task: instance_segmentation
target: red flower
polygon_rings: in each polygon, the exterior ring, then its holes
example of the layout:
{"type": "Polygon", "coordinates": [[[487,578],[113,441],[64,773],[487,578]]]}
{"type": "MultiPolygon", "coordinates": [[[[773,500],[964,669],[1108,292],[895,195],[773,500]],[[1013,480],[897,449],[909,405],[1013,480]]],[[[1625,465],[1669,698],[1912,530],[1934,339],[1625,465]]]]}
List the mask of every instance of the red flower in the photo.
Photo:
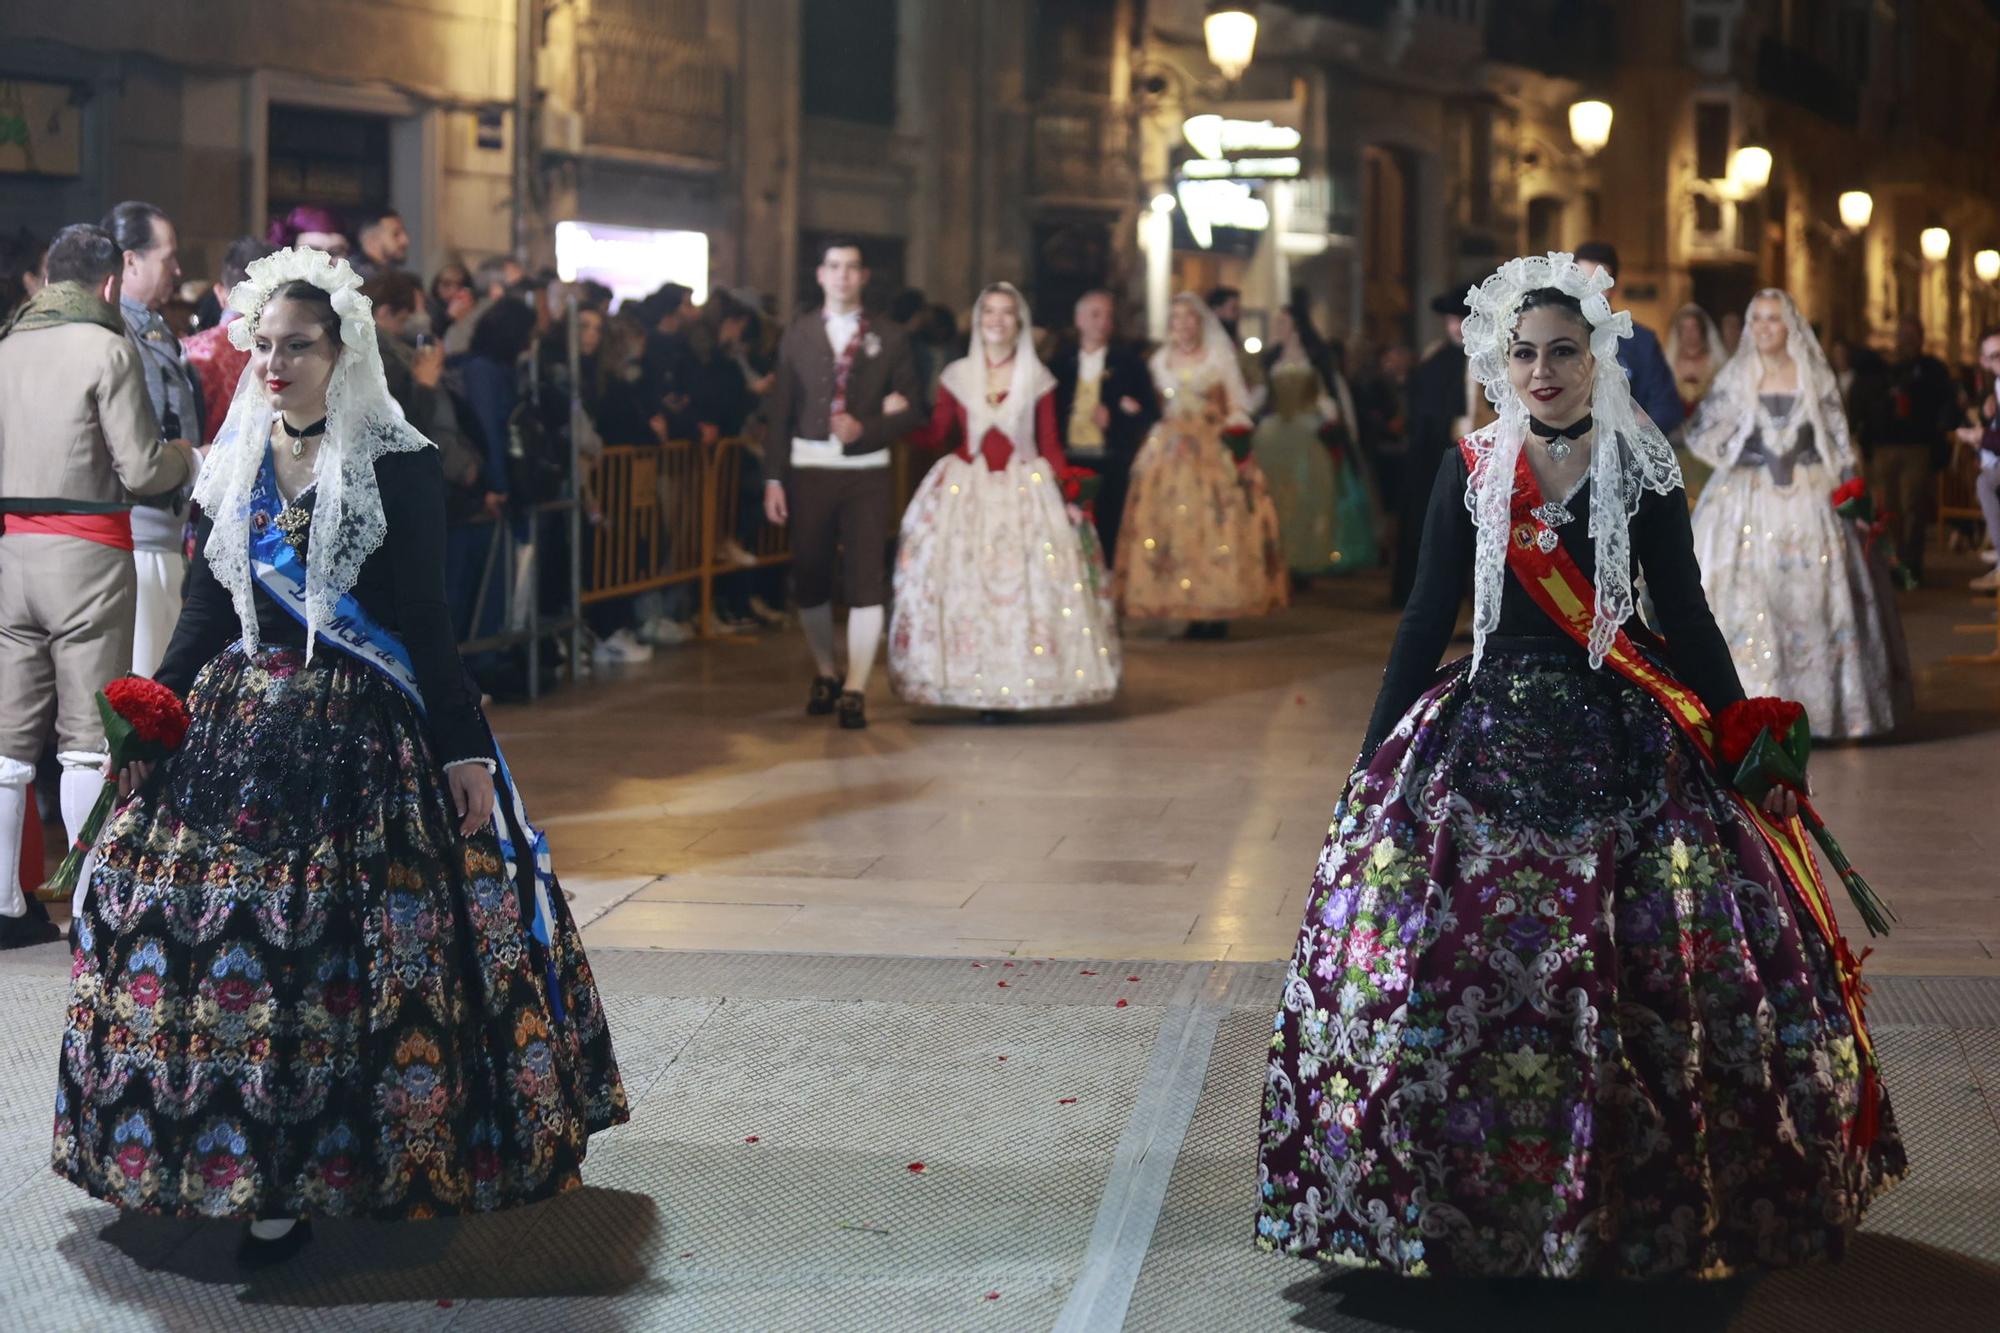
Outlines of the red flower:
{"type": "Polygon", "coordinates": [[[1837,509],[1850,501],[1862,499],[1866,494],[1867,488],[1864,480],[1857,477],[1844,482],[1834,490],[1831,496],[1831,504],[1837,509]]]}
{"type": "Polygon", "coordinates": [[[247,979],[232,977],[223,980],[215,987],[215,998],[218,1005],[223,1011],[233,1013],[246,1011],[255,999],[255,988],[247,979]]]}
{"type": "Polygon", "coordinates": [[[1546,1142],[1538,1140],[1517,1140],[1507,1146],[1501,1155],[1498,1165],[1505,1174],[1517,1182],[1533,1181],[1544,1184],[1553,1179],[1557,1171],[1558,1161],[1553,1148],[1546,1142]]]}
{"type": "Polygon", "coordinates": [[[159,1000],[162,988],[159,977],[151,972],[141,972],[134,977],[130,986],[130,993],[135,1004],[141,1008],[151,1008],[159,1000]]]}
{"type": "Polygon", "coordinates": [[[1732,767],[1740,763],[1761,732],[1769,730],[1775,740],[1782,742],[1805,713],[1803,705],[1797,702],[1774,697],[1745,698],[1729,705],[1717,719],[1717,740],[1722,761],[1732,767]]]}
{"type": "Polygon", "coordinates": [[[128,722],[139,739],[168,751],[178,748],[189,726],[189,719],[182,701],[170,688],[150,679],[134,676],[127,676],[113,681],[105,687],[104,694],[111,707],[128,722]]]}
{"type": "Polygon", "coordinates": [[[122,1173],[130,1180],[138,1180],[146,1169],[147,1157],[145,1149],[137,1144],[129,1144],[116,1154],[115,1161],[122,1173]]]}

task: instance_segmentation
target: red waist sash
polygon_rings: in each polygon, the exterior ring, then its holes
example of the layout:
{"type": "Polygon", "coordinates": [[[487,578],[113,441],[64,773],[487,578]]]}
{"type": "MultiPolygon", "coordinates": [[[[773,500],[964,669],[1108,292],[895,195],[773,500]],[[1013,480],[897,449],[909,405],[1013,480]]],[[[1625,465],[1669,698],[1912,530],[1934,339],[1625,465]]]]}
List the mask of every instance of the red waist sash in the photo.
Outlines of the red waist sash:
{"type": "Polygon", "coordinates": [[[74,537],[126,551],[135,549],[129,511],[110,513],[82,514],[47,513],[10,513],[4,516],[4,531],[11,535],[41,534],[74,537]]]}

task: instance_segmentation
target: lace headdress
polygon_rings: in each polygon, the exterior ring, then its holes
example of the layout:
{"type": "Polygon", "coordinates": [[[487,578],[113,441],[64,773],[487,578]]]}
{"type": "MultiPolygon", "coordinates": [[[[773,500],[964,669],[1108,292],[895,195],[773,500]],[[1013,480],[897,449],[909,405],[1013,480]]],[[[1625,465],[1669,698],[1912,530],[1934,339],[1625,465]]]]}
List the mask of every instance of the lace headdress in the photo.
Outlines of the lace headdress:
{"type": "Polygon", "coordinates": [[[1776,288],[1760,290],[1746,309],[1745,329],[1734,355],[1722,366],[1686,431],[1687,447],[1699,458],[1717,468],[1734,467],[1753,431],[1761,429],[1763,449],[1776,458],[1792,452],[1802,425],[1812,425],[1814,447],[1828,467],[1838,472],[1856,465],[1837,378],[1813,332],[1789,294],[1776,288]],[[1788,333],[1787,350],[1797,371],[1798,395],[1793,409],[1780,421],[1763,407],[1758,390],[1764,367],[1749,329],[1749,311],[1758,299],[1777,302],[1788,333]]]}
{"type": "MultiPolygon", "coordinates": [[[[432,443],[408,424],[387,389],[370,301],[360,293],[362,281],[347,263],[315,249],[282,250],[248,265],[246,279],[230,291],[228,307],[243,316],[226,326],[233,346],[251,351],[263,310],[290,282],[305,281],[327,292],[339,321],[339,346],[327,391],[325,431],[314,467],[315,502],[306,576],[307,654],[310,661],[318,631],[333,619],[337,602],[353,588],[362,564],[381,546],[387,527],[373,465],[385,453],[423,450],[432,443]]],[[[213,575],[231,594],[249,648],[259,643],[249,552],[251,495],[269,449],[275,411],[265,390],[246,365],[224,423],[197,482],[194,498],[214,524],[203,551],[213,575]]]]}
{"type": "Polygon", "coordinates": [[[1589,640],[1589,661],[1598,668],[1622,625],[1634,614],[1629,523],[1646,491],[1669,494],[1683,483],[1670,443],[1632,398],[1628,377],[1618,359],[1618,343],[1633,334],[1630,313],[1611,311],[1605,292],[1614,284],[1608,270],[1585,271],[1568,252],[1512,259],[1466,295],[1471,310],[1463,325],[1464,346],[1475,374],[1499,418],[1468,437],[1473,456],[1465,502],[1476,526],[1473,671],[1478,669],[1486,636],[1498,626],[1516,470],[1528,431],[1529,413],[1508,378],[1508,351],[1528,292],[1552,288],[1578,299],[1590,328],[1590,350],[1596,362],[1590,409],[1595,425],[1591,464],[1589,532],[1595,555],[1595,612],[1589,640]]]}
{"type": "Polygon", "coordinates": [[[967,447],[976,459],[988,430],[998,428],[1013,444],[1016,458],[1031,459],[1040,452],[1035,427],[1037,405],[1042,395],[1055,387],[1055,379],[1036,355],[1029,306],[1022,294],[1011,283],[999,282],[983,288],[972,309],[972,352],[947,366],[940,379],[965,409],[967,420],[967,447]],[[988,294],[1002,293],[1013,300],[1019,321],[1010,385],[1004,399],[996,405],[988,402],[984,342],[980,329],[981,308],[988,294]]]}
{"type": "MultiPolygon", "coordinates": [[[[1201,296],[1191,292],[1182,292],[1173,297],[1173,306],[1184,306],[1194,312],[1201,323],[1203,351],[1207,370],[1216,376],[1223,389],[1227,402],[1226,416],[1230,421],[1248,423],[1248,392],[1236,354],[1236,345],[1219,318],[1201,296]]],[[[1171,389],[1178,377],[1170,358],[1174,347],[1170,338],[1154,352],[1150,365],[1156,384],[1171,389]]]]}

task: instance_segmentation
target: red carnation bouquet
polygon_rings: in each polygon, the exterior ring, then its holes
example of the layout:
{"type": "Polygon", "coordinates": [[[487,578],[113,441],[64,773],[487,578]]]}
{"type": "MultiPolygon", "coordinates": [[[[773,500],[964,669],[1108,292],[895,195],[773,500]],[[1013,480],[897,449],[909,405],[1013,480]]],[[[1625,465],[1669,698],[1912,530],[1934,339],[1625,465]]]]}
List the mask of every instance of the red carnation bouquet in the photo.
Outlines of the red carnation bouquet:
{"type": "Polygon", "coordinates": [[[1871,935],[1886,935],[1895,915],[1849,861],[1825,825],[1806,793],[1806,769],[1811,747],[1810,725],[1803,704],[1778,698],[1763,697],[1740,700],[1726,707],[1715,721],[1718,754],[1726,772],[1733,770],[1733,785],[1754,803],[1760,804],[1774,787],[1784,786],[1796,794],[1802,821],[1837,872],[1871,935]]]}
{"type": "Polygon", "coordinates": [[[1088,511],[1100,492],[1102,479],[1098,473],[1086,467],[1074,466],[1065,469],[1060,477],[1061,494],[1067,503],[1078,505],[1088,511]]]}
{"type": "Polygon", "coordinates": [[[1844,482],[1831,493],[1831,504],[1840,516],[1860,524],[1863,528],[1865,549],[1871,557],[1879,543],[1895,586],[1907,591],[1919,586],[1915,575],[1901,559],[1894,542],[1885,538],[1885,520],[1876,516],[1873,499],[1863,479],[1857,477],[1844,482]]]}
{"type": "Polygon", "coordinates": [[[1239,464],[1248,459],[1251,453],[1252,429],[1249,425],[1238,423],[1226,425],[1220,438],[1239,464]]]}
{"type": "Polygon", "coordinates": [[[94,847],[118,792],[118,774],[133,762],[157,762],[180,747],[190,722],[182,700],[169,688],[150,679],[128,675],[110,683],[96,698],[110,750],[110,774],[75,841],[54,877],[40,891],[51,901],[69,897],[74,891],[85,858],[94,847]]]}

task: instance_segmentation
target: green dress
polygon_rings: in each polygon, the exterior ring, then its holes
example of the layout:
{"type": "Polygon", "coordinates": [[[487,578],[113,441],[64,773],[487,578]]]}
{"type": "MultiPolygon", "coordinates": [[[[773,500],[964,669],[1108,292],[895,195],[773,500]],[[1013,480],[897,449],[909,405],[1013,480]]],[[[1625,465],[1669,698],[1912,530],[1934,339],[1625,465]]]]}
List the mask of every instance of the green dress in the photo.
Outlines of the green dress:
{"type": "Polygon", "coordinates": [[[1333,452],[1319,436],[1324,420],[1318,406],[1324,390],[1319,374],[1309,364],[1280,364],[1270,370],[1271,410],[1258,425],[1251,444],[1259,466],[1265,474],[1278,517],[1281,545],[1288,568],[1297,575],[1317,575],[1370,567],[1378,562],[1374,519],[1368,489],[1347,445],[1333,452]]]}

